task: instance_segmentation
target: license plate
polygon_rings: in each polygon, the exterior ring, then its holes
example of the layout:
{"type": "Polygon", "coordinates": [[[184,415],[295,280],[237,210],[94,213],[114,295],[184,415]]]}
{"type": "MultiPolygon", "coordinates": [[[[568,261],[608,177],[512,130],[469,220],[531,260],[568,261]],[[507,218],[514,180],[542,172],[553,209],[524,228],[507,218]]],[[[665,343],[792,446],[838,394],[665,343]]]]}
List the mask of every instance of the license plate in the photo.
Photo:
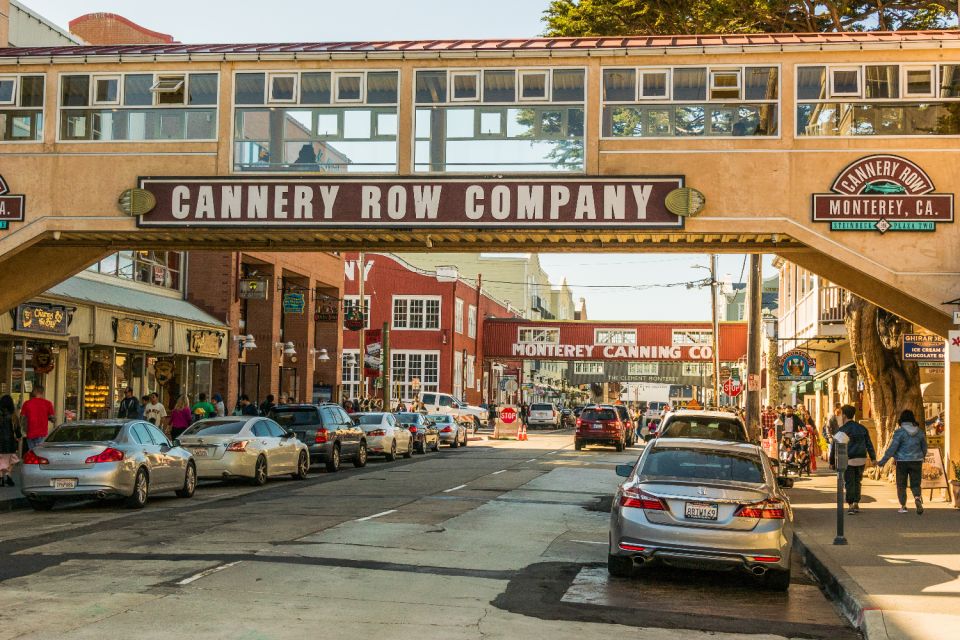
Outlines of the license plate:
{"type": "Polygon", "coordinates": [[[596,430],[600,430],[603,428],[602,425],[598,424],[592,424],[591,427],[591,429],[596,430]]]}
{"type": "Polygon", "coordinates": [[[195,448],[191,450],[192,454],[196,457],[208,457],[208,450],[205,448],[195,448]]]}
{"type": "Polygon", "coordinates": [[[52,487],[57,490],[64,489],[72,489],[76,488],[77,484],[77,479],[52,479],[50,482],[52,487]]]}
{"type": "Polygon", "coordinates": [[[718,505],[711,503],[702,503],[688,502],[685,506],[685,517],[689,519],[708,520],[716,521],[718,518],[718,505]]]}

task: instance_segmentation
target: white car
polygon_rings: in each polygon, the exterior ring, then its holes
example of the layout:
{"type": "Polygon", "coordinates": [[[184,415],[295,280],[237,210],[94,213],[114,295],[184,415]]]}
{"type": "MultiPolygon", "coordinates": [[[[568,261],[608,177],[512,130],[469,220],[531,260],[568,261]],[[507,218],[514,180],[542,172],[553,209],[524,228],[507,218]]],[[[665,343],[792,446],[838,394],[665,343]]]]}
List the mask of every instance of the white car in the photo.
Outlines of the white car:
{"type": "Polygon", "coordinates": [[[190,426],[177,441],[180,446],[192,453],[198,478],[248,478],[256,485],[264,485],[268,478],[283,475],[290,475],[298,479],[305,479],[309,470],[310,460],[308,446],[296,438],[294,433],[284,429],[271,419],[261,417],[233,416],[201,420],[190,426]]]}
{"type": "Polygon", "coordinates": [[[414,448],[414,438],[410,431],[399,422],[394,414],[382,412],[354,413],[350,417],[366,433],[367,450],[369,455],[382,455],[391,462],[397,458],[398,452],[405,458],[411,458],[414,448]]]}
{"type": "Polygon", "coordinates": [[[428,392],[421,394],[420,400],[425,406],[428,414],[452,414],[458,419],[468,418],[472,419],[475,431],[488,420],[488,410],[482,407],[467,404],[458,400],[450,394],[428,392]]]}
{"type": "Polygon", "coordinates": [[[529,408],[528,424],[530,428],[541,427],[559,428],[560,424],[561,416],[560,412],[554,404],[550,403],[532,403],[529,408]]]}

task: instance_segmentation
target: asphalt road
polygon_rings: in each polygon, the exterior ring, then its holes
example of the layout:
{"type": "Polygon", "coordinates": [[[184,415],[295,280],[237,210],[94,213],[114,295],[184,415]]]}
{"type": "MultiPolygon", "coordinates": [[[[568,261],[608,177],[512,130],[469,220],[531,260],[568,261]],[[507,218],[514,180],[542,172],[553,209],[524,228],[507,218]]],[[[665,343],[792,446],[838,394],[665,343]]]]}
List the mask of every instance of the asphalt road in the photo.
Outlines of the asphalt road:
{"type": "Polygon", "coordinates": [[[574,453],[570,433],[534,434],[528,442],[471,442],[470,446],[386,464],[375,459],[364,469],[347,468],[335,475],[316,470],[307,481],[275,480],[262,488],[220,483],[201,485],[193,499],[154,496],[143,511],[130,511],[115,503],[68,504],[49,513],[22,511],[0,514],[0,638],[226,638],[233,639],[288,638],[515,638],[548,637],[554,640],[620,636],[647,639],[737,637],[856,638],[796,563],[793,585],[788,595],[763,592],[747,577],[648,570],[632,580],[609,579],[605,567],[609,498],[618,482],[612,468],[638,454],[596,448],[574,453]]]}

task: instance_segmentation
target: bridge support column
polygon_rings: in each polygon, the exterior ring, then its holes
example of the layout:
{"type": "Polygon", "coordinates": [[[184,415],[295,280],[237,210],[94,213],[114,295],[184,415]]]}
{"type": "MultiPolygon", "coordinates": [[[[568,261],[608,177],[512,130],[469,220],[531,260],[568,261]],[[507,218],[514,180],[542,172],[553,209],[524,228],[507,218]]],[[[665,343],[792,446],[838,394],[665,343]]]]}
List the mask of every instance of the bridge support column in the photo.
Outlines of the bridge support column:
{"type": "Polygon", "coordinates": [[[0,313],[6,312],[21,303],[43,292],[89,266],[108,253],[109,249],[105,247],[83,247],[33,246],[20,251],[0,263],[3,285],[0,289],[0,313]]]}
{"type": "Polygon", "coordinates": [[[945,365],[944,389],[945,401],[945,434],[944,453],[947,476],[950,480],[954,479],[952,463],[960,463],[960,363],[949,361],[949,348],[945,365]]]}

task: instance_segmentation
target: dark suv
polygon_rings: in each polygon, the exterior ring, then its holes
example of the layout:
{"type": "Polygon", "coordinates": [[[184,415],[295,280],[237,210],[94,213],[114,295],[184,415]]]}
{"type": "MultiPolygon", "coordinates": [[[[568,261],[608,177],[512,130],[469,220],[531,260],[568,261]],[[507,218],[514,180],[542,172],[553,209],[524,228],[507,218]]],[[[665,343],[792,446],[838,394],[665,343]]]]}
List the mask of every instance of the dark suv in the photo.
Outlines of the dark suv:
{"type": "Polygon", "coordinates": [[[367,461],[367,446],[364,432],[359,426],[355,425],[343,408],[335,404],[290,404],[276,406],[269,412],[269,417],[288,430],[294,432],[299,440],[308,445],[310,454],[311,463],[324,463],[328,471],[335,472],[339,470],[342,459],[352,460],[355,467],[364,467],[367,461]]]}
{"type": "Polygon", "coordinates": [[[588,444],[596,444],[613,445],[619,453],[625,448],[627,425],[623,424],[616,410],[612,407],[591,406],[583,410],[576,423],[575,444],[575,449],[579,451],[588,444]]]}
{"type": "Polygon", "coordinates": [[[636,427],[626,407],[622,405],[601,405],[601,407],[614,409],[618,415],[625,428],[625,446],[630,447],[634,446],[636,442],[636,427]]]}

